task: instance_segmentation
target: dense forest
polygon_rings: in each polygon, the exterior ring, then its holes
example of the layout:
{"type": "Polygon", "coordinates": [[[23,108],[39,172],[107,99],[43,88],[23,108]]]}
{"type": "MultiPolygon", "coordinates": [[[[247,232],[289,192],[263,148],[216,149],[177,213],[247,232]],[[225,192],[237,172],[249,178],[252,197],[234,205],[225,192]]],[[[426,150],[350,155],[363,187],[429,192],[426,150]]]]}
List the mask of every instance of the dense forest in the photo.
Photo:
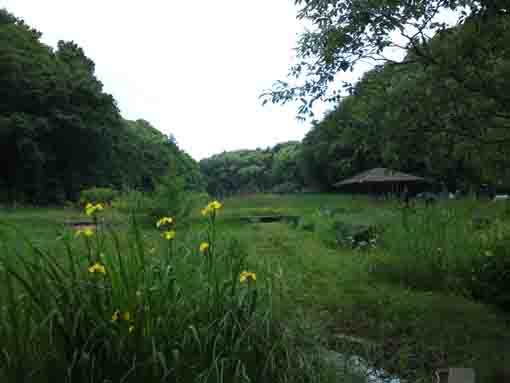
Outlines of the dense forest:
{"type": "Polygon", "coordinates": [[[31,203],[55,203],[76,199],[81,190],[95,186],[149,190],[153,189],[158,179],[167,173],[170,162],[185,177],[190,188],[199,189],[203,187],[198,165],[191,157],[179,149],[174,139],[163,134],[143,120],[129,121],[122,118],[114,98],[103,91],[103,84],[95,77],[95,64],[75,42],[60,41],[55,49],[45,45],[40,40],[41,34],[5,10],[0,10],[0,127],[0,153],[2,166],[0,170],[0,201],[15,201],[31,203]]]}
{"type": "MultiPolygon", "coordinates": [[[[278,81],[273,89],[263,95],[265,102],[282,103],[294,100],[301,104],[300,115],[310,115],[314,101],[325,100],[335,102],[334,107],[321,121],[313,121],[312,128],[299,146],[294,144],[294,153],[280,169],[290,169],[288,174],[306,185],[325,190],[333,190],[336,182],[372,167],[386,167],[423,176],[447,186],[450,191],[477,190],[483,183],[502,191],[510,191],[510,95],[510,24],[508,1],[438,1],[405,3],[380,0],[364,3],[351,3],[319,1],[309,2],[297,0],[302,7],[299,17],[307,20],[316,27],[300,36],[297,50],[300,61],[290,69],[289,81],[278,81]],[[355,84],[340,82],[342,72],[350,70],[361,60],[380,62],[355,84]],[[391,34],[397,30],[401,30],[406,55],[402,61],[393,61],[384,56],[384,48],[393,46],[391,34]],[[458,11],[459,21],[454,27],[431,21],[440,12],[447,9],[458,11]],[[303,78],[304,82],[300,85],[293,82],[303,78]]],[[[270,190],[266,180],[271,179],[273,166],[261,166],[263,152],[250,153],[225,153],[201,163],[204,173],[219,175],[208,188],[212,191],[253,189],[270,190]],[[254,175],[254,187],[245,179],[250,173],[254,175]],[[218,169],[210,171],[213,164],[218,169]]]]}
{"type": "Polygon", "coordinates": [[[510,22],[505,2],[467,1],[433,1],[422,7],[406,3],[405,7],[393,6],[381,0],[354,7],[341,8],[339,3],[323,8],[321,0],[304,6],[299,16],[315,25],[316,29],[304,34],[298,42],[298,57],[303,60],[291,69],[292,76],[307,79],[300,88],[281,81],[267,96],[266,101],[278,103],[297,100],[303,103],[299,113],[307,114],[316,100],[334,101],[334,108],[319,121],[315,120],[303,141],[282,143],[268,149],[242,150],[218,154],[197,163],[178,147],[173,137],[164,135],[145,120],[130,121],[123,119],[113,97],[105,92],[95,73],[95,64],[76,43],[60,41],[55,49],[40,42],[41,34],[5,10],[0,10],[0,152],[3,166],[0,170],[0,201],[19,201],[33,203],[51,203],[75,200],[81,190],[94,186],[124,189],[154,190],[158,181],[169,173],[169,166],[186,180],[187,189],[206,190],[215,196],[259,192],[294,192],[306,189],[333,190],[335,182],[373,167],[386,167],[427,177],[447,185],[451,191],[476,189],[483,183],[503,191],[510,189],[510,111],[510,44],[510,22]],[[390,45],[389,34],[396,29],[407,31],[411,26],[418,32],[408,36],[404,60],[396,62],[385,58],[355,84],[344,84],[344,91],[339,92],[338,74],[351,68],[360,60],[380,55],[390,45]],[[453,26],[430,22],[434,15],[446,8],[459,11],[459,22],[453,26]],[[373,35],[365,33],[367,28],[374,31],[373,35]],[[333,95],[327,93],[333,87],[333,95]]]}
{"type": "Polygon", "coordinates": [[[301,146],[299,142],[292,141],[279,144],[272,148],[251,150],[241,150],[221,153],[200,161],[200,169],[206,180],[208,193],[219,196],[260,192],[292,192],[301,191],[304,185],[301,169],[301,146]]]}
{"type": "Polygon", "coordinates": [[[315,123],[303,142],[303,156],[311,174],[315,175],[316,181],[326,187],[357,172],[377,166],[393,168],[425,176],[446,184],[450,190],[468,190],[483,184],[492,184],[495,188],[508,189],[510,154],[507,147],[510,142],[510,127],[509,100],[506,91],[510,85],[510,19],[497,17],[489,26],[482,20],[469,20],[458,27],[446,30],[428,43],[426,47],[433,55],[435,62],[425,65],[416,61],[415,54],[410,51],[405,59],[406,65],[385,64],[368,71],[347,96],[321,121],[315,123]],[[463,76],[465,83],[459,84],[452,75],[452,71],[463,76]]]}

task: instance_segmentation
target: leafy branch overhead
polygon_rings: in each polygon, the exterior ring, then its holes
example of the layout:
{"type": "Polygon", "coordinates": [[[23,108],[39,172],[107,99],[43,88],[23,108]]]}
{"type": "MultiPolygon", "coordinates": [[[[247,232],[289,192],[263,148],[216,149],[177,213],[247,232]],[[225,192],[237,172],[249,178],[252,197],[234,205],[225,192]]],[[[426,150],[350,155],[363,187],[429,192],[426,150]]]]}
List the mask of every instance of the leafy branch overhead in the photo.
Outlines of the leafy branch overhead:
{"type": "MultiPolygon", "coordinates": [[[[276,82],[272,88],[261,95],[263,102],[284,103],[291,101],[300,101],[299,115],[313,115],[312,108],[316,100],[339,102],[343,93],[342,89],[352,90],[351,84],[342,80],[340,73],[351,70],[360,62],[403,64],[418,63],[425,66],[435,65],[447,72],[448,76],[463,84],[470,81],[470,77],[451,68],[442,60],[438,60],[437,53],[431,49],[430,44],[432,37],[446,35],[453,30],[440,17],[447,12],[454,13],[457,26],[464,24],[468,21],[487,26],[495,19],[508,16],[509,9],[507,0],[422,0],[418,1],[396,0],[296,0],[295,4],[299,7],[298,17],[312,27],[300,36],[296,50],[297,62],[290,68],[288,80],[276,82]],[[406,59],[402,61],[395,60],[388,56],[388,49],[400,49],[406,53],[406,59]]],[[[481,91],[480,86],[476,86],[475,91],[481,91]]]]}

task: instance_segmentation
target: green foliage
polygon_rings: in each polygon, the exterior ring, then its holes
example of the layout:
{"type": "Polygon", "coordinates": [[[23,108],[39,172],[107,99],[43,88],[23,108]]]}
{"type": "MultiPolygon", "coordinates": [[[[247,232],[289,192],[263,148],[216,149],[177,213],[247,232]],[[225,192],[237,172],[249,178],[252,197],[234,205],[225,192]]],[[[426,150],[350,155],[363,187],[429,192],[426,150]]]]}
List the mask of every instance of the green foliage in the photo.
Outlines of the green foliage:
{"type": "Polygon", "coordinates": [[[99,228],[91,237],[75,238],[70,232],[65,232],[54,252],[23,237],[12,238],[16,233],[3,225],[0,240],[3,249],[0,261],[0,278],[4,287],[0,292],[0,332],[2,339],[0,362],[0,380],[8,382],[34,380],[38,382],[50,382],[63,379],[74,382],[139,381],[225,382],[254,381],[293,382],[319,382],[323,373],[318,358],[296,341],[296,337],[290,329],[281,327],[272,311],[272,285],[268,272],[260,265],[255,267],[249,264],[245,247],[241,242],[209,237],[215,255],[198,253],[201,234],[178,232],[175,239],[166,242],[156,231],[142,233],[134,220],[125,230],[105,232],[99,228]],[[240,273],[246,270],[257,272],[257,280],[240,281],[240,273]],[[21,239],[23,246],[17,247],[21,239]]]}
{"type": "Polygon", "coordinates": [[[508,190],[510,119],[507,108],[509,100],[506,90],[509,86],[510,51],[507,42],[510,38],[510,25],[505,1],[498,2],[481,0],[412,2],[379,0],[364,2],[336,1],[299,1],[295,3],[300,7],[298,17],[307,20],[312,27],[299,38],[297,51],[298,61],[290,70],[289,81],[278,81],[272,91],[263,94],[266,102],[284,103],[291,100],[300,102],[300,115],[311,114],[312,104],[318,100],[328,100],[336,103],[336,108],[321,121],[315,123],[302,144],[303,172],[307,183],[328,190],[337,181],[373,167],[394,168],[445,182],[450,190],[466,190],[488,183],[502,190],[508,190]],[[341,73],[350,69],[365,59],[380,64],[364,75],[356,85],[346,83],[344,89],[338,88],[342,81],[341,73]],[[442,11],[458,10],[458,21],[452,27],[437,21],[442,11]],[[401,61],[391,61],[385,48],[399,48],[404,55],[401,61]]]}
{"type": "Polygon", "coordinates": [[[237,194],[245,194],[270,191],[277,192],[290,192],[302,190],[304,183],[301,173],[301,145],[297,142],[280,143],[273,148],[252,150],[244,150],[222,153],[200,161],[200,168],[207,182],[207,190],[209,194],[219,196],[237,194]]]}
{"type": "Polygon", "coordinates": [[[136,212],[143,215],[144,220],[154,221],[161,217],[173,217],[180,224],[186,222],[190,216],[193,208],[195,208],[201,203],[208,198],[207,194],[192,190],[187,185],[186,176],[178,172],[177,164],[171,163],[167,169],[167,173],[155,181],[154,191],[147,191],[143,192],[135,190],[129,190],[123,193],[114,201],[113,206],[120,211],[127,213],[136,212]]]}
{"type": "Polygon", "coordinates": [[[187,178],[189,187],[201,190],[203,186],[197,163],[179,149],[173,139],[162,134],[145,121],[127,121],[122,119],[113,97],[103,91],[103,84],[95,77],[95,64],[76,43],[60,41],[55,50],[40,42],[41,34],[30,28],[22,21],[2,9],[0,15],[0,97],[3,101],[0,107],[0,152],[3,166],[0,170],[0,194],[6,202],[61,203],[67,200],[76,200],[81,190],[92,187],[138,188],[152,191],[156,179],[164,174],[169,163],[176,162],[187,178]]]}
{"type": "Polygon", "coordinates": [[[508,164],[510,160],[507,149],[510,135],[505,99],[492,93],[509,86],[506,72],[510,66],[510,52],[503,43],[510,38],[510,25],[505,18],[494,19],[490,25],[475,18],[435,36],[426,47],[434,57],[434,62],[425,67],[415,60],[417,53],[410,50],[407,56],[408,64],[399,66],[388,64],[377,67],[366,73],[348,96],[320,122],[316,122],[303,141],[302,151],[309,181],[330,189],[338,181],[373,167],[387,167],[421,175],[445,183],[450,190],[462,190],[466,192],[487,182],[497,189],[508,190],[508,164]],[[465,81],[461,82],[451,78],[452,71],[462,76],[465,81]],[[484,91],[473,91],[482,86],[484,91]]]}
{"type": "Polygon", "coordinates": [[[149,215],[154,219],[165,216],[175,217],[180,222],[188,218],[190,214],[195,202],[193,194],[186,190],[186,182],[183,176],[178,174],[175,166],[170,166],[168,173],[163,176],[159,181],[152,196],[152,205],[150,209],[149,215]]]}
{"type": "Polygon", "coordinates": [[[137,213],[143,221],[149,221],[151,224],[161,217],[168,216],[173,217],[179,224],[186,223],[191,214],[193,209],[202,204],[209,198],[207,194],[191,190],[187,186],[186,177],[177,173],[176,166],[170,165],[167,171],[167,174],[157,179],[154,191],[141,191],[132,189],[124,191],[113,200],[112,207],[125,214],[137,213]]]}
{"type": "MultiPolygon", "coordinates": [[[[403,226],[402,217],[392,201],[377,202],[367,198],[335,194],[307,194],[284,195],[262,194],[226,199],[216,221],[219,241],[216,256],[221,257],[231,252],[234,260],[239,253],[246,262],[247,270],[257,271],[257,287],[264,291],[266,286],[271,286],[271,325],[255,335],[249,332],[255,343],[263,342],[269,329],[274,329],[285,337],[273,336],[264,349],[267,353],[275,349],[284,353],[286,362],[267,363],[283,372],[295,369],[295,373],[323,382],[344,381],[352,371],[338,367],[342,360],[337,353],[362,357],[373,367],[382,368],[410,382],[429,382],[436,367],[459,365],[476,368],[477,380],[484,382],[505,381],[496,377],[507,364],[510,353],[510,330],[507,315],[480,301],[475,301],[467,294],[461,296],[450,290],[426,291],[403,284],[397,278],[390,280],[376,270],[382,260],[399,262],[399,258],[390,256],[384,242],[371,251],[326,246],[319,236],[320,227],[316,226],[313,232],[296,228],[286,223],[272,223],[241,225],[228,218],[243,211],[263,213],[267,209],[314,219],[320,224],[319,214],[356,225],[385,224],[385,233],[403,226]],[[341,375],[331,378],[325,374],[330,371],[319,361],[324,357],[334,365],[334,372],[341,375]],[[272,282],[266,285],[266,276],[272,282]]],[[[49,248],[61,267],[67,268],[66,255],[61,251],[69,232],[58,223],[70,219],[80,219],[75,211],[64,209],[19,208],[4,210],[2,217],[7,222],[17,225],[19,233],[27,229],[38,248],[49,248]]],[[[185,298],[190,290],[195,298],[204,293],[202,257],[198,255],[198,244],[207,239],[206,231],[197,221],[192,232],[177,230],[174,257],[177,281],[185,298]]],[[[479,210],[493,222],[485,229],[475,231],[484,250],[499,236],[497,228],[506,225],[491,219],[502,214],[504,205],[466,200],[449,205],[469,229],[472,210],[479,210]],[[489,232],[486,243],[480,236],[489,232]]],[[[196,305],[173,321],[161,321],[169,326],[162,338],[153,339],[159,359],[150,366],[159,366],[161,360],[174,367],[172,349],[186,336],[170,328],[170,323],[195,322],[194,312],[199,311],[196,305]],[[160,341],[171,346],[160,346],[160,341]]],[[[145,259],[150,265],[160,265],[169,250],[153,223],[140,236],[144,243],[145,259]]],[[[138,256],[126,227],[114,225],[120,240],[122,259],[129,263],[138,256]]],[[[155,277],[156,270],[146,267],[144,286],[158,286],[167,274],[155,277]]],[[[27,261],[31,260],[18,237],[11,236],[7,243],[27,261]]],[[[74,255],[86,257],[86,247],[82,238],[71,241],[74,255]]],[[[106,238],[104,245],[106,261],[117,254],[114,243],[106,238]]],[[[210,345],[217,333],[204,330],[198,332],[201,343],[210,345]]],[[[48,328],[41,322],[32,333],[30,344],[35,348],[37,336],[48,328]]],[[[23,321],[6,321],[1,317],[0,327],[20,323],[19,328],[25,328],[23,321]]],[[[242,355],[252,355],[252,343],[246,341],[242,355]]],[[[184,357],[179,347],[182,362],[194,366],[197,359],[184,357]]],[[[56,354],[52,343],[51,352],[39,354],[45,357],[56,354]]],[[[174,302],[167,296],[157,300],[156,308],[161,301],[174,302]]],[[[143,369],[146,365],[137,358],[136,368],[143,369]]],[[[137,268],[131,275],[144,279],[137,268]]],[[[134,355],[130,349],[124,356],[125,360],[134,355]]],[[[301,381],[294,374],[287,381],[301,381]]],[[[104,321],[109,323],[112,313],[108,312],[104,321]]],[[[117,222],[127,222],[128,218],[120,216],[117,222]]],[[[140,356],[143,344],[134,350],[140,356]]],[[[164,293],[149,289],[150,295],[164,293]]],[[[263,298],[258,308],[264,312],[263,298]]],[[[27,312],[27,324],[33,321],[27,312]]],[[[198,322],[206,328],[208,321],[198,322]]],[[[116,338],[121,343],[127,338],[116,338]]],[[[197,298],[192,304],[201,304],[197,298]]]]}
{"type": "MultiPolygon", "coordinates": [[[[105,182],[105,167],[109,165],[108,148],[111,139],[106,130],[108,126],[115,126],[119,120],[117,108],[112,97],[102,92],[102,85],[93,75],[93,64],[75,43],[59,42],[56,52],[39,42],[40,34],[33,31],[11,15],[10,22],[0,24],[0,64],[2,75],[0,79],[2,92],[1,97],[4,101],[0,110],[0,121],[1,151],[7,165],[2,168],[0,176],[7,187],[9,200],[54,201],[60,196],[69,199],[76,196],[78,191],[95,179],[97,185],[105,182]]],[[[1,10],[1,14],[7,14],[5,10],[1,10]]]]}
{"type": "Polygon", "coordinates": [[[387,252],[387,256],[379,258],[380,264],[376,268],[383,278],[412,287],[429,291],[438,290],[453,291],[459,294],[466,293],[464,279],[472,261],[478,255],[479,247],[472,234],[467,212],[443,206],[436,206],[427,208],[422,207],[410,213],[402,212],[402,219],[399,224],[391,225],[382,235],[382,246],[387,252]]]}
{"type": "MultiPolygon", "coordinates": [[[[396,63],[389,58],[386,48],[399,49],[406,49],[413,53],[415,59],[403,62],[418,63],[425,67],[438,64],[434,55],[427,45],[431,36],[447,31],[448,25],[437,16],[443,12],[458,11],[458,16],[456,22],[458,26],[470,20],[481,20],[489,29],[496,18],[508,16],[507,0],[434,0],[423,2],[411,2],[403,0],[339,1],[319,0],[315,1],[298,0],[294,1],[299,7],[298,18],[306,21],[310,27],[299,37],[297,49],[297,63],[290,68],[288,81],[277,81],[272,90],[263,93],[264,102],[284,103],[294,99],[300,103],[299,114],[312,114],[311,108],[317,100],[327,100],[336,102],[342,97],[342,90],[338,88],[338,83],[348,88],[352,85],[344,82],[338,74],[353,69],[357,63],[370,60],[396,63]]],[[[464,84],[470,82],[471,73],[465,77],[463,72],[456,72],[448,62],[446,66],[439,65],[448,73],[449,78],[464,84]]],[[[473,87],[474,92],[483,91],[483,87],[473,87]]],[[[501,101],[507,96],[500,95],[501,101]]],[[[455,55],[456,51],[452,50],[450,54],[455,55]]]]}
{"type": "Polygon", "coordinates": [[[315,237],[330,249],[350,249],[367,250],[376,248],[379,244],[379,239],[380,235],[385,229],[389,225],[395,222],[396,218],[395,214],[390,210],[386,208],[380,208],[376,210],[351,206],[347,208],[331,207],[327,208],[323,206],[311,214],[308,214],[302,217],[297,227],[302,230],[313,232],[315,237]]]}
{"type": "Polygon", "coordinates": [[[167,173],[169,166],[175,167],[177,172],[184,177],[188,190],[203,191],[204,186],[198,165],[188,154],[179,149],[173,137],[165,135],[157,130],[148,122],[144,120],[130,121],[124,120],[123,126],[118,132],[117,142],[114,148],[118,162],[115,167],[116,171],[114,175],[116,182],[126,187],[139,189],[145,191],[153,191],[159,179],[167,173]]]}
{"type": "Polygon", "coordinates": [[[275,193],[284,194],[294,193],[299,192],[302,190],[303,186],[298,183],[294,182],[285,182],[277,185],[272,188],[271,187],[271,192],[275,193]]]}
{"type": "Polygon", "coordinates": [[[469,290],[475,299],[494,304],[507,312],[510,312],[510,225],[508,221],[497,220],[485,230],[480,233],[481,247],[479,256],[474,260],[471,272],[471,277],[468,281],[469,290]]]}
{"type": "Polygon", "coordinates": [[[147,213],[150,209],[152,205],[152,199],[149,193],[145,193],[137,190],[132,189],[130,190],[126,190],[119,194],[112,202],[111,206],[115,209],[125,214],[130,214],[135,212],[140,212],[147,213]]]}
{"type": "Polygon", "coordinates": [[[80,204],[84,205],[87,203],[105,203],[109,204],[118,196],[118,192],[110,188],[101,188],[96,187],[88,189],[82,190],[80,193],[80,204]]]}
{"type": "Polygon", "coordinates": [[[510,233],[508,223],[498,219],[481,230],[472,221],[472,203],[460,201],[426,208],[422,206],[410,212],[402,211],[401,222],[390,225],[382,232],[380,244],[385,253],[375,258],[374,272],[383,279],[414,288],[429,291],[447,291],[495,305],[505,310],[509,310],[509,254],[507,248],[510,233]]]}
{"type": "MultiPolygon", "coordinates": [[[[433,371],[442,366],[462,365],[475,368],[478,380],[485,382],[499,382],[497,372],[503,370],[510,355],[510,337],[508,315],[495,309],[490,302],[474,299],[468,290],[443,289],[439,281],[456,279],[444,277],[448,274],[444,268],[435,275],[426,268],[439,269],[435,266],[408,252],[389,252],[388,240],[392,242],[391,250],[396,250],[399,241],[404,241],[410,250],[425,248],[429,239],[431,249],[452,239],[452,247],[461,251],[447,253],[452,259],[464,257],[461,241],[467,237],[454,238],[456,228],[444,227],[447,217],[440,214],[440,205],[427,209],[421,204],[419,215],[408,220],[420,226],[413,230],[422,232],[406,239],[400,208],[392,201],[375,201],[365,198],[335,194],[300,194],[283,196],[269,195],[257,195],[231,198],[224,201],[225,209],[221,216],[229,216],[239,210],[259,209],[277,207],[303,217],[303,224],[315,223],[314,231],[310,231],[284,223],[272,223],[241,225],[228,221],[220,224],[233,235],[245,239],[252,247],[253,257],[267,264],[282,287],[278,302],[288,317],[308,328],[316,328],[324,337],[317,335],[316,339],[323,339],[325,347],[347,355],[355,354],[409,382],[429,382],[433,377],[433,371]],[[324,240],[323,231],[331,228],[329,223],[335,220],[354,226],[376,225],[384,229],[377,239],[376,248],[365,252],[349,247],[329,246],[324,240]],[[413,276],[420,278],[427,274],[432,279],[422,288],[413,283],[413,276]],[[383,262],[391,263],[391,267],[381,266],[383,262]],[[444,228],[448,232],[441,237],[444,228]],[[352,342],[358,343],[353,350],[352,342]],[[415,240],[420,242],[412,247],[415,240]]],[[[454,211],[457,222],[472,233],[471,219],[473,210],[480,209],[490,217],[501,215],[501,206],[479,201],[450,201],[446,206],[448,211],[454,211]]],[[[465,257],[469,264],[478,254],[479,242],[472,239],[465,257]]]]}

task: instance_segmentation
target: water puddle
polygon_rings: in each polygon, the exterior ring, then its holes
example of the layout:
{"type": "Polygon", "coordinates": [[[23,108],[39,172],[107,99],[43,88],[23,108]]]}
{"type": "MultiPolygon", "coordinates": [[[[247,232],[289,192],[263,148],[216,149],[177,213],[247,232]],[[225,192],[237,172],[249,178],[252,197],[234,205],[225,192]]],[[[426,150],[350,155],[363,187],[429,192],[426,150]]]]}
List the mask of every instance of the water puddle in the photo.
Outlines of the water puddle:
{"type": "Polygon", "coordinates": [[[332,365],[337,373],[338,381],[348,381],[370,383],[404,383],[399,377],[391,375],[382,369],[377,369],[373,367],[362,357],[355,355],[346,355],[336,351],[328,349],[323,349],[323,354],[326,361],[327,362],[332,365]],[[353,380],[345,379],[348,377],[353,380]]]}

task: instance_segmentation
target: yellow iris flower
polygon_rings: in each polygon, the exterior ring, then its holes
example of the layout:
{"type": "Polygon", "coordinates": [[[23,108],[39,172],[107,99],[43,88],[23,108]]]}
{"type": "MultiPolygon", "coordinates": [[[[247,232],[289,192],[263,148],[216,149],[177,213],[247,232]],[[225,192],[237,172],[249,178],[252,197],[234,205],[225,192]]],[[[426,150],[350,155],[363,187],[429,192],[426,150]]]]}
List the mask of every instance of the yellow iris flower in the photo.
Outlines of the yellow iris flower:
{"type": "Polygon", "coordinates": [[[247,281],[252,280],[254,283],[256,280],[256,274],[253,272],[244,271],[240,273],[239,279],[240,283],[243,283],[247,281]]]}
{"type": "Polygon", "coordinates": [[[112,316],[112,322],[116,322],[120,320],[121,316],[120,310],[115,310],[115,311],[112,316]]]}
{"type": "Polygon", "coordinates": [[[209,248],[210,247],[209,243],[205,242],[203,242],[200,244],[199,251],[202,253],[206,252],[209,248]]]}
{"type": "Polygon", "coordinates": [[[95,213],[103,210],[104,208],[102,204],[101,203],[95,204],[95,205],[89,202],[89,203],[86,204],[85,208],[85,212],[87,216],[91,216],[95,214],[95,213]]]}
{"type": "Polygon", "coordinates": [[[217,200],[210,202],[209,205],[212,210],[219,210],[222,206],[222,204],[218,201],[217,200]]]}
{"type": "Polygon", "coordinates": [[[131,320],[131,316],[129,312],[130,311],[127,311],[123,313],[120,310],[116,309],[112,316],[112,322],[123,321],[129,322],[131,320]]]}
{"type": "Polygon", "coordinates": [[[171,231],[166,231],[162,233],[162,236],[167,240],[171,240],[175,238],[176,234],[177,233],[173,230],[169,230],[171,231]]]}
{"type": "Polygon", "coordinates": [[[156,224],[157,228],[158,228],[163,225],[168,224],[174,223],[173,222],[173,218],[171,217],[162,217],[162,218],[158,220],[156,224]]]}
{"type": "Polygon", "coordinates": [[[91,228],[86,228],[84,229],[80,229],[76,231],[75,236],[76,237],[83,235],[87,237],[90,237],[94,235],[94,230],[91,228]]]}
{"type": "Polygon", "coordinates": [[[203,209],[202,210],[202,215],[206,216],[218,210],[222,207],[222,205],[219,201],[215,200],[211,202],[203,209]]]}
{"type": "Polygon", "coordinates": [[[91,273],[99,273],[106,274],[106,270],[105,266],[101,265],[101,264],[96,262],[96,263],[89,267],[88,270],[91,273]]]}

